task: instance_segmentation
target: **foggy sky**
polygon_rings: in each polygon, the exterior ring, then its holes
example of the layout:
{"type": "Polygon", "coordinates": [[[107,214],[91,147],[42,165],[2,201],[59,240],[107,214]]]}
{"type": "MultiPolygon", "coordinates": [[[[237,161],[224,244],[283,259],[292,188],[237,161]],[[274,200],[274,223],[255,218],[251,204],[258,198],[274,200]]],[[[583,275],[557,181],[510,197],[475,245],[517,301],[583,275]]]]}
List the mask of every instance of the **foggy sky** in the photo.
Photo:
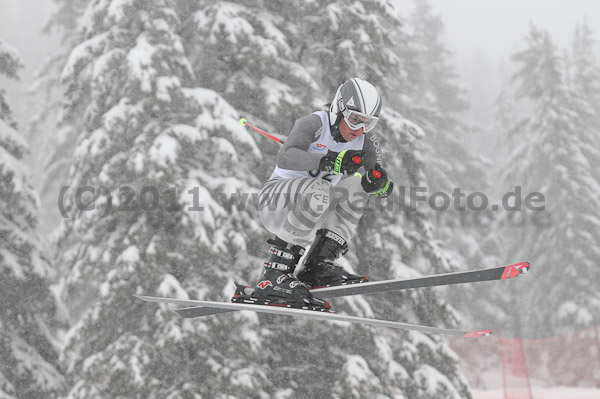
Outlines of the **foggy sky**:
{"type": "MultiPolygon", "coordinates": [[[[454,63],[463,81],[470,87],[477,87],[481,84],[474,75],[478,69],[492,68],[483,75],[496,77],[499,81],[510,73],[505,68],[510,66],[510,57],[524,47],[524,40],[532,23],[537,27],[548,31],[559,48],[570,47],[576,24],[585,18],[596,37],[600,39],[600,1],[592,0],[430,0],[430,3],[438,14],[442,16],[445,28],[446,44],[454,54],[454,63]]],[[[596,45],[600,46],[597,39],[596,45]]]]}
{"type": "Polygon", "coordinates": [[[449,46],[457,53],[459,59],[464,59],[475,48],[485,49],[492,58],[508,57],[519,47],[528,31],[530,21],[538,27],[547,30],[560,46],[570,45],[575,24],[585,17],[594,32],[600,32],[600,2],[593,0],[488,0],[481,1],[473,0],[429,0],[433,7],[443,18],[449,46]]]}

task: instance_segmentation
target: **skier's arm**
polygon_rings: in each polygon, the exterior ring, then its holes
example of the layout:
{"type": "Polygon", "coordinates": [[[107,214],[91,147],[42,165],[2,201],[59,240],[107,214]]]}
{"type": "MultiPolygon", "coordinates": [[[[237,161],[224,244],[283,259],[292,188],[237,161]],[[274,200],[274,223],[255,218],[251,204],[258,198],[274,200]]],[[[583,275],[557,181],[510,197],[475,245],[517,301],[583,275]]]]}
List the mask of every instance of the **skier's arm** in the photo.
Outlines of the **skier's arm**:
{"type": "Polygon", "coordinates": [[[381,144],[378,138],[374,133],[371,132],[366,134],[364,148],[364,156],[363,161],[365,169],[361,182],[363,189],[368,193],[384,199],[391,194],[393,190],[393,184],[390,180],[387,173],[383,167],[384,162],[383,157],[381,144]]]}
{"type": "Polygon", "coordinates": [[[315,141],[319,133],[319,129],[323,126],[320,117],[314,114],[310,114],[296,121],[292,130],[279,152],[277,159],[277,166],[283,169],[310,171],[319,169],[320,160],[326,154],[312,153],[307,152],[311,143],[315,141]]]}
{"type": "Polygon", "coordinates": [[[383,154],[380,140],[373,132],[369,132],[365,134],[365,140],[363,148],[364,152],[364,157],[363,161],[365,169],[368,170],[374,169],[377,163],[382,166],[384,166],[383,154]]]}

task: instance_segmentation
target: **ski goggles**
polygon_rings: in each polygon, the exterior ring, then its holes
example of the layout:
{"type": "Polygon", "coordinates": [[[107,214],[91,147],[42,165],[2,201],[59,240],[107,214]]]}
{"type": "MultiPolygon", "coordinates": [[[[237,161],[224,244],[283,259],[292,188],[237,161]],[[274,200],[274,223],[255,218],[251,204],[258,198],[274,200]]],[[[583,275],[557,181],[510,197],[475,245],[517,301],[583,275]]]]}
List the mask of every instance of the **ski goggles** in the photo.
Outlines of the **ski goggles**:
{"type": "Polygon", "coordinates": [[[364,132],[367,132],[373,129],[377,123],[379,118],[377,117],[364,114],[357,111],[346,108],[342,113],[345,120],[348,126],[353,130],[357,130],[362,127],[364,132]]]}

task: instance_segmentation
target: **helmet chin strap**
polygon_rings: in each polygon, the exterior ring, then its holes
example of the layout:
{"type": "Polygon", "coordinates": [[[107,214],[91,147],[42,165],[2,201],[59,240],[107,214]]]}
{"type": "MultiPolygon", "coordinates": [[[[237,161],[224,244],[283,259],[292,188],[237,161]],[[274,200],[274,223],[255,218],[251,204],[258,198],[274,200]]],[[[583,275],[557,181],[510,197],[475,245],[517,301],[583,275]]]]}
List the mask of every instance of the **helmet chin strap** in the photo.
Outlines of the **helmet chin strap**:
{"type": "Polygon", "coordinates": [[[342,143],[348,142],[346,141],[341,134],[339,127],[340,124],[343,117],[342,113],[337,113],[337,118],[335,122],[332,126],[331,129],[331,133],[334,140],[334,141],[342,143]]]}

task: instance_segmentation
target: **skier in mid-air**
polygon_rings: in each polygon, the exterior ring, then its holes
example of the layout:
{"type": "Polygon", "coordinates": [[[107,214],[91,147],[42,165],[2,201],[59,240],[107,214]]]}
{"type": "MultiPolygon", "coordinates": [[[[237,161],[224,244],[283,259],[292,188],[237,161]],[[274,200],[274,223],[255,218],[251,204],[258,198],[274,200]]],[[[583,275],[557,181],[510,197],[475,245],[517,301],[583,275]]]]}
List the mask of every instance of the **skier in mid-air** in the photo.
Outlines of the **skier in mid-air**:
{"type": "MultiPolygon", "coordinates": [[[[377,137],[373,133],[381,108],[381,96],[372,84],[354,77],[341,84],[327,110],[315,112],[296,121],[290,134],[279,152],[275,169],[259,194],[259,214],[261,222],[275,237],[267,241],[271,246],[262,274],[254,288],[238,284],[231,303],[214,301],[181,299],[135,295],[139,299],[150,302],[178,304],[186,307],[175,310],[180,317],[193,318],[241,310],[251,310],[262,313],[302,316],[322,320],[337,320],[383,327],[467,337],[484,337],[494,333],[490,329],[466,330],[442,328],[380,319],[334,314],[326,301],[313,296],[310,290],[317,288],[318,294],[329,298],[496,280],[504,281],[527,273],[531,267],[529,261],[491,268],[370,282],[363,276],[351,274],[334,261],[348,251],[348,242],[356,233],[358,224],[370,197],[387,197],[392,193],[393,185],[382,165],[381,149],[377,137]],[[296,272],[296,267],[304,254],[303,264],[296,272]],[[356,173],[363,166],[363,175],[356,173]],[[309,251],[304,255],[305,248],[309,246],[309,251]]],[[[246,125],[279,142],[277,138],[244,122],[246,125]]]]}
{"type": "Polygon", "coordinates": [[[329,303],[312,296],[308,288],[360,283],[369,279],[348,272],[334,261],[348,251],[347,243],[355,235],[359,221],[366,206],[365,194],[386,198],[394,188],[382,166],[381,148],[373,130],[377,123],[382,104],[381,96],[375,87],[363,79],[353,78],[340,85],[327,111],[318,111],[297,120],[278,155],[275,170],[260,192],[259,199],[259,215],[264,227],[277,236],[267,241],[271,246],[262,274],[255,288],[249,293],[239,285],[232,300],[236,302],[252,301],[258,304],[280,304],[292,307],[325,310],[329,309],[329,303]],[[293,274],[308,245],[310,249],[304,259],[304,267],[297,276],[293,274]],[[360,167],[364,167],[364,175],[356,174],[360,167]],[[340,196],[334,195],[334,191],[342,192],[340,196]]]}
{"type": "MultiPolygon", "coordinates": [[[[372,131],[377,122],[381,107],[381,97],[373,85],[357,77],[346,81],[340,86],[327,110],[315,112],[298,120],[278,154],[275,170],[260,192],[259,199],[259,214],[262,224],[276,236],[268,241],[271,246],[260,278],[254,288],[238,284],[231,303],[135,295],[139,299],[150,302],[178,304],[186,307],[174,311],[182,318],[193,318],[235,311],[248,310],[264,313],[310,317],[314,319],[346,321],[382,327],[468,337],[483,337],[494,333],[490,329],[469,330],[450,329],[372,318],[359,317],[332,313],[330,305],[325,301],[313,296],[310,289],[315,289],[322,295],[329,298],[496,280],[504,281],[527,273],[532,266],[528,261],[490,268],[362,283],[368,281],[366,277],[351,274],[334,261],[348,251],[348,242],[355,234],[369,197],[387,197],[392,193],[393,185],[382,166],[381,149],[372,131]],[[304,262],[295,275],[296,267],[304,255],[304,262]],[[363,166],[363,175],[356,173],[363,166]],[[305,248],[310,245],[309,252],[305,255],[305,248]]],[[[277,138],[244,122],[246,125],[279,142],[277,138]]]]}
{"type": "MultiPolygon", "coordinates": [[[[468,330],[451,329],[372,318],[334,314],[327,302],[312,295],[311,288],[328,298],[489,281],[504,281],[527,273],[532,266],[528,261],[490,268],[369,282],[366,277],[352,274],[334,262],[348,251],[348,242],[356,233],[358,224],[370,197],[387,197],[392,193],[393,185],[382,165],[381,149],[377,137],[373,133],[381,108],[381,96],[372,84],[358,78],[353,78],[346,81],[338,88],[332,102],[326,110],[315,112],[296,121],[290,134],[278,154],[275,170],[259,194],[259,214],[261,222],[275,237],[267,241],[271,246],[260,278],[254,288],[238,284],[232,299],[233,303],[134,295],[147,302],[179,304],[186,307],[175,310],[180,317],[193,318],[241,310],[251,310],[261,313],[302,316],[322,320],[337,320],[383,327],[467,337],[483,337],[493,334],[491,329],[468,330]],[[304,254],[303,264],[296,272],[296,267],[304,254]],[[363,166],[363,175],[356,173],[363,166]],[[304,255],[305,248],[309,246],[309,251],[304,255]]],[[[277,138],[244,122],[246,125],[279,142],[277,138]]]]}

